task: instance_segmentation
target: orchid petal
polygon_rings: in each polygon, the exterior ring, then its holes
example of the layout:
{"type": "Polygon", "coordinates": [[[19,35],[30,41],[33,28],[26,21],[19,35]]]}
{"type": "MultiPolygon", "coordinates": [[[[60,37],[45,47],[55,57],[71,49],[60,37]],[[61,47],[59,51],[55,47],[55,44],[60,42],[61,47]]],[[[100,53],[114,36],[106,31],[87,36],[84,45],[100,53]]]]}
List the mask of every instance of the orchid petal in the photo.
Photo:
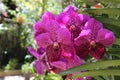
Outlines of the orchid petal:
{"type": "Polygon", "coordinates": [[[115,36],[113,32],[109,30],[105,29],[101,29],[103,30],[99,30],[96,40],[103,44],[103,45],[107,46],[111,46],[115,41],[115,36]]]}
{"type": "Polygon", "coordinates": [[[36,22],[36,24],[34,26],[35,33],[35,37],[42,33],[45,33],[46,31],[45,25],[41,22],[40,21],[36,22]]]}
{"type": "Polygon", "coordinates": [[[50,20],[52,21],[49,21],[46,27],[47,31],[49,32],[51,37],[53,41],[56,41],[57,30],[61,27],[60,26],[55,20],[50,20]]]}
{"type": "Polygon", "coordinates": [[[89,41],[86,39],[82,37],[77,37],[79,38],[76,38],[74,43],[75,45],[76,53],[80,58],[85,59],[86,59],[89,52],[89,48],[90,44],[89,46],[89,41]]]}
{"type": "Polygon", "coordinates": [[[63,44],[70,45],[71,43],[71,35],[70,31],[66,28],[60,28],[57,32],[57,41],[63,44]]]}
{"type": "Polygon", "coordinates": [[[44,74],[45,67],[43,63],[41,61],[37,60],[35,63],[35,65],[36,69],[39,74],[44,74]]]}
{"type": "Polygon", "coordinates": [[[53,43],[50,37],[49,33],[43,33],[41,34],[36,37],[36,41],[39,47],[45,48],[52,44],[53,44],[53,43]]]}
{"type": "Polygon", "coordinates": [[[58,21],[61,26],[67,25],[66,24],[68,21],[70,19],[68,14],[66,13],[62,13],[60,14],[56,17],[57,23],[58,21]]]}
{"type": "Polygon", "coordinates": [[[86,23],[84,27],[84,29],[90,29],[94,32],[96,32],[103,28],[103,27],[102,23],[93,18],[89,19],[86,23]]]}
{"type": "Polygon", "coordinates": [[[86,14],[79,14],[79,17],[82,23],[84,23],[90,19],[90,16],[86,14]]]}
{"type": "Polygon", "coordinates": [[[67,68],[69,68],[67,69],[72,68],[76,66],[82,65],[83,63],[82,59],[80,59],[75,53],[73,57],[74,58],[68,59],[67,68]]]}
{"type": "Polygon", "coordinates": [[[54,47],[55,46],[51,45],[49,46],[48,46],[46,50],[46,54],[48,59],[48,62],[56,61],[60,59],[61,52],[61,48],[56,49],[58,50],[54,49],[54,47]]]}
{"type": "Polygon", "coordinates": [[[55,15],[54,14],[50,12],[45,12],[47,13],[44,13],[42,17],[43,23],[45,23],[45,24],[50,21],[53,20],[55,20],[55,15]]]}
{"type": "Polygon", "coordinates": [[[61,46],[62,50],[62,56],[66,57],[67,58],[73,58],[73,57],[75,53],[75,48],[71,45],[66,45],[62,44],[61,46]]]}
{"type": "Polygon", "coordinates": [[[106,50],[105,51],[105,46],[99,43],[95,43],[97,44],[94,46],[92,46],[88,49],[90,50],[89,54],[95,58],[99,60],[103,58],[104,55],[106,50]]]}
{"type": "Polygon", "coordinates": [[[81,37],[83,37],[88,40],[90,39],[92,31],[91,33],[91,29],[85,29],[87,30],[82,30],[81,33],[80,33],[78,38],[81,37]]]}
{"type": "Polygon", "coordinates": [[[66,70],[66,63],[62,61],[53,61],[55,62],[51,62],[50,64],[55,67],[63,70],[66,70]]]}
{"type": "Polygon", "coordinates": [[[41,55],[36,52],[33,48],[34,47],[29,46],[28,49],[31,54],[36,58],[39,59],[41,55]]]}

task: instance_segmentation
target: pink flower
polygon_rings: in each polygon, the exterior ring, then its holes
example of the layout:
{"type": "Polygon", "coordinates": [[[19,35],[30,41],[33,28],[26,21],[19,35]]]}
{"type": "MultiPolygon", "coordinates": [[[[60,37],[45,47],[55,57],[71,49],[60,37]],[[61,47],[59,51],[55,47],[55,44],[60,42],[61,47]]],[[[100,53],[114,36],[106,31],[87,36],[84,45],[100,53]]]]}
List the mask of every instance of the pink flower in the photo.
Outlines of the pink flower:
{"type": "Polygon", "coordinates": [[[47,23],[46,24],[46,32],[41,34],[40,34],[35,38],[38,45],[38,46],[46,49],[46,53],[48,57],[48,61],[53,61],[60,58],[57,58],[60,57],[61,53],[61,52],[65,51],[65,52],[67,51],[71,53],[72,50],[73,52],[74,54],[74,52],[73,50],[75,49],[72,49],[73,47],[69,47],[70,46],[71,46],[71,34],[67,28],[61,28],[59,24],[54,20],[52,20],[47,23]],[[68,47],[68,48],[68,50],[64,48],[62,47],[68,47]],[[50,58],[49,56],[50,55],[54,55],[52,56],[50,58]],[[56,56],[57,57],[54,57],[54,60],[53,58],[53,56],[56,56]]]}
{"type": "Polygon", "coordinates": [[[82,62],[81,58],[80,60],[79,58],[78,62],[74,62],[74,60],[78,57],[74,57],[76,56],[74,47],[72,43],[71,35],[70,31],[66,28],[61,27],[57,21],[55,20],[51,20],[47,22],[46,25],[45,31],[47,32],[44,32],[35,37],[38,47],[42,47],[42,48],[46,49],[47,60],[50,65],[52,71],[56,72],[57,73],[58,73],[64,70],[71,68],[71,67],[76,65],[76,67],[79,63],[79,66],[82,62]],[[69,65],[70,64],[72,65],[69,65]]]}
{"type": "Polygon", "coordinates": [[[79,36],[80,31],[81,33],[81,28],[83,27],[85,23],[90,17],[86,14],[78,14],[78,10],[75,6],[71,5],[69,6],[65,9],[63,13],[62,13],[57,16],[57,20],[62,27],[67,27],[70,31],[72,33],[73,39],[79,36]]]}
{"type": "Polygon", "coordinates": [[[115,37],[113,32],[109,30],[103,28],[102,22],[101,24],[99,21],[98,21],[92,18],[88,20],[85,25],[83,29],[79,35],[80,36],[76,38],[75,41],[76,50],[79,57],[84,58],[86,58],[88,53],[93,57],[99,60],[100,59],[103,57],[106,50],[105,51],[105,47],[112,45],[115,41],[115,37]]]}

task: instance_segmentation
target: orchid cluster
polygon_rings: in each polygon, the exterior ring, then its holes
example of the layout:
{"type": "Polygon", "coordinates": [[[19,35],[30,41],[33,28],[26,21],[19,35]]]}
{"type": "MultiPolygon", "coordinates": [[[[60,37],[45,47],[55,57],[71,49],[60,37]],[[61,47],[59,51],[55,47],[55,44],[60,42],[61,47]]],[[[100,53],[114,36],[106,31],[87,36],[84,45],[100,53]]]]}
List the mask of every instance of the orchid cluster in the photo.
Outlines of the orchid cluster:
{"type": "MultiPolygon", "coordinates": [[[[36,62],[35,63],[36,68],[39,74],[44,74],[44,70],[46,70],[49,72],[53,71],[55,73],[59,73],[70,68],[84,64],[86,63],[82,61],[85,59],[89,56],[93,57],[98,60],[102,59],[106,51],[106,47],[111,46],[115,41],[115,37],[113,32],[107,29],[103,28],[103,27],[102,23],[93,18],[86,14],[80,14],[78,13],[78,9],[73,5],[69,5],[64,11],[58,15],[54,15],[53,13],[49,12],[44,13],[41,20],[35,23],[34,28],[35,33],[34,36],[38,47],[36,52],[32,47],[28,47],[29,50],[32,55],[37,58],[36,62]]],[[[69,78],[71,78],[72,74],[67,76],[69,78]]],[[[85,80],[82,78],[78,79],[75,80],[85,80]]]]}

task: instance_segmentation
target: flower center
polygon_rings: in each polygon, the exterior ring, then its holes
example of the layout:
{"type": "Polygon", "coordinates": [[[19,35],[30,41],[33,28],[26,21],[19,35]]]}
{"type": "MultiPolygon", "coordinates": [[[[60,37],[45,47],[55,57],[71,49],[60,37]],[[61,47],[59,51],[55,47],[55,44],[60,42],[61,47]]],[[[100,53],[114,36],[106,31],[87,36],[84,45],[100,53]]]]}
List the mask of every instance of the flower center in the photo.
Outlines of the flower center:
{"type": "Polygon", "coordinates": [[[92,47],[95,47],[96,45],[95,41],[91,41],[90,44],[92,47]]]}
{"type": "Polygon", "coordinates": [[[75,25],[71,25],[70,28],[71,31],[75,31],[76,29],[75,25]]]}
{"type": "Polygon", "coordinates": [[[55,51],[58,51],[59,47],[59,43],[58,42],[54,42],[53,47],[55,51]]]}

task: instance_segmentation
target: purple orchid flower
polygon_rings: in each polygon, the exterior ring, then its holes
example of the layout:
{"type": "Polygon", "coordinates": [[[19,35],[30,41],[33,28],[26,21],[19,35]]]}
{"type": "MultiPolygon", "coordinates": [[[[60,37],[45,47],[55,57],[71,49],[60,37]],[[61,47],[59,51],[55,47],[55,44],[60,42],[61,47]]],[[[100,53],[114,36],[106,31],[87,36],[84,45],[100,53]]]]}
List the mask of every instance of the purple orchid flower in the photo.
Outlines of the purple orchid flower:
{"type": "Polygon", "coordinates": [[[84,25],[87,20],[91,18],[86,14],[78,14],[78,10],[77,7],[76,7],[72,5],[71,5],[69,6],[65,9],[63,13],[62,13],[57,16],[57,20],[60,24],[61,26],[66,27],[70,30],[73,35],[72,34],[73,38],[73,39],[79,36],[79,34],[81,31],[81,29],[84,25]]]}
{"type": "MultiPolygon", "coordinates": [[[[48,62],[50,64],[51,70],[55,72],[56,73],[58,73],[62,71],[73,67],[78,65],[79,63],[79,65],[82,64],[82,60],[80,58],[79,60],[76,54],[75,55],[75,50],[73,45],[72,42],[71,35],[70,31],[66,28],[65,27],[61,27],[61,25],[55,20],[50,18],[48,22],[48,18],[47,20],[46,18],[47,21],[45,23],[45,20],[44,19],[45,26],[46,27],[41,26],[37,26],[37,24],[42,25],[43,23],[43,22],[36,23],[35,30],[39,30],[40,32],[39,28],[40,29],[42,30],[40,34],[38,34],[35,38],[38,45],[38,46],[46,49],[46,53],[48,62]],[[75,60],[76,59],[78,60],[75,60]]],[[[44,18],[44,16],[42,17],[44,18]]]]}
{"type": "Polygon", "coordinates": [[[47,59],[49,63],[52,70],[53,71],[57,73],[58,73],[69,68],[68,66],[67,68],[68,61],[71,60],[69,59],[74,60],[75,52],[75,50],[72,44],[71,38],[71,34],[69,30],[66,28],[61,27],[58,22],[54,20],[50,20],[50,21],[46,23],[46,26],[45,31],[47,32],[42,33],[35,37],[37,43],[39,47],[45,48],[46,50],[47,59]]]}
{"type": "Polygon", "coordinates": [[[105,51],[105,47],[110,46],[115,42],[115,37],[113,32],[109,30],[103,28],[103,27],[102,23],[101,23],[93,18],[92,18],[88,20],[85,25],[83,29],[79,35],[75,40],[76,51],[79,57],[84,58],[86,58],[88,53],[93,57],[99,60],[99,59],[103,59],[101,58],[103,57],[106,50],[105,51]]]}

